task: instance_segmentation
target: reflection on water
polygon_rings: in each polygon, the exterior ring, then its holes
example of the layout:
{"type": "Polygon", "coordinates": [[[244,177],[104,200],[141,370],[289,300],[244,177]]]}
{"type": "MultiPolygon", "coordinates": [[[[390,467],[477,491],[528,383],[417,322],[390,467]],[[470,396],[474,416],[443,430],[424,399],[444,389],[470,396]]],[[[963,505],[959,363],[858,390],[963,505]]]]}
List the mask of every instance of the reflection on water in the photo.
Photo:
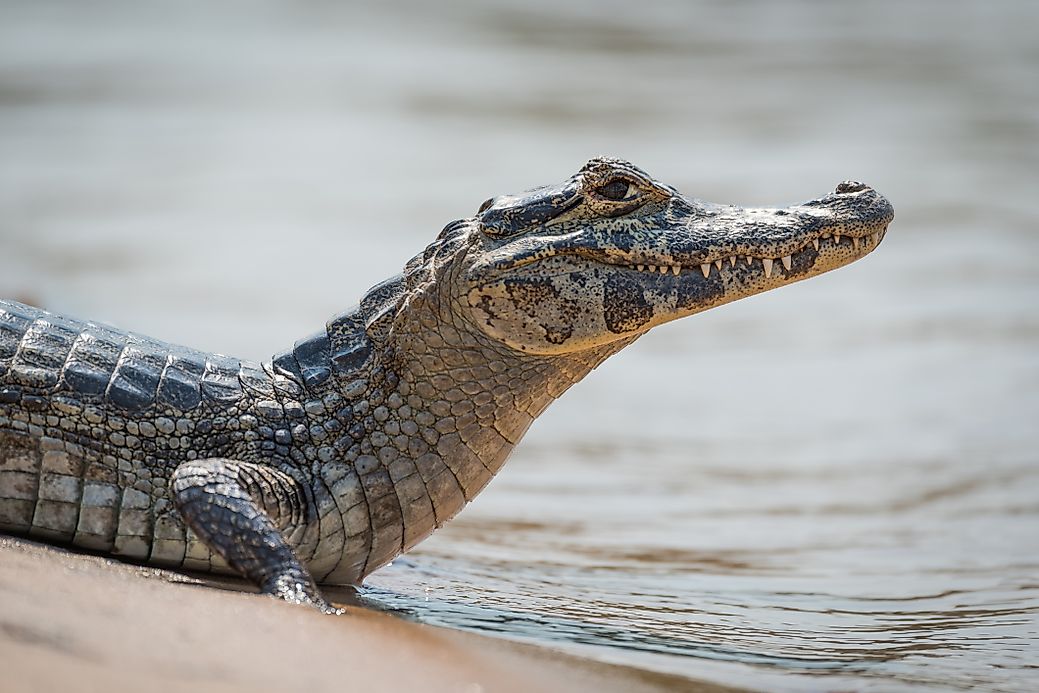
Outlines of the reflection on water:
{"type": "Polygon", "coordinates": [[[397,269],[450,219],[472,212],[488,196],[563,179],[594,154],[624,155],[689,194],[719,202],[786,204],[819,196],[847,177],[867,181],[893,199],[898,217],[879,251],[841,272],[662,327],[598,369],[539,420],[500,477],[456,522],[370,580],[365,598],[422,620],[575,649],[591,656],[768,690],[1039,689],[1039,429],[1039,240],[1035,196],[1039,158],[1039,93],[1035,3],[642,2],[409,3],[364,8],[317,2],[228,3],[206,11],[108,2],[7,4],[0,35],[0,293],[212,350],[261,359],[287,346],[397,269]]]}
{"type": "Polygon", "coordinates": [[[630,453],[584,460],[573,450],[534,447],[509,464],[522,470],[496,481],[494,508],[482,503],[409,556],[373,577],[364,593],[371,601],[425,621],[574,646],[615,649],[612,657],[649,667],[699,674],[716,671],[725,680],[758,687],[816,689],[818,676],[827,676],[826,688],[908,685],[958,687],[1018,680],[1034,662],[1039,591],[1033,554],[1039,468],[1030,463],[998,465],[949,480],[959,465],[952,461],[907,463],[902,460],[842,468],[726,470],[692,462],[692,453],[643,451],[637,474],[632,474],[630,453]],[[560,467],[583,467],[590,480],[586,492],[575,474],[548,492],[543,487],[560,467]]]}

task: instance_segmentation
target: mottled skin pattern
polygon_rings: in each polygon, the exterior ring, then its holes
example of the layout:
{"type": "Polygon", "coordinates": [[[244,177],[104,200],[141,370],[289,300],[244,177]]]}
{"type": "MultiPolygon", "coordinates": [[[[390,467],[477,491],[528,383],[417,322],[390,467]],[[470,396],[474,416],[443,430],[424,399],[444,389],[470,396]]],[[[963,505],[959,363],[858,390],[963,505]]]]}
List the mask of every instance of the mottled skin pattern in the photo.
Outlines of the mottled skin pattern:
{"type": "Polygon", "coordinates": [[[329,320],[324,329],[262,365],[185,349],[94,323],[72,320],[13,302],[0,301],[0,530],[160,565],[241,574],[270,594],[330,611],[315,584],[353,584],[423,539],[453,516],[488,483],[535,418],[555,399],[604,360],[656,325],[848,264],[876,247],[894,214],[888,201],[866,186],[848,181],[823,198],[787,209],[765,210],[712,205],[684,197],[625,161],[596,158],[561,185],[490,199],[474,217],[453,222],[397,276],[370,290],[358,306],[329,320]]]}

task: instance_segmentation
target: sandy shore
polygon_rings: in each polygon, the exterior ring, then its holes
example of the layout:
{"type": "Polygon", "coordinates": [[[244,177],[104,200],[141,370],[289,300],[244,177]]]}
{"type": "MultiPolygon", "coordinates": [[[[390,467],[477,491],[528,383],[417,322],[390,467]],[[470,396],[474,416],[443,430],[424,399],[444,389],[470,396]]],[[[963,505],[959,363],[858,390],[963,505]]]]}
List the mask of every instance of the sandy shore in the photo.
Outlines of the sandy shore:
{"type": "Polygon", "coordinates": [[[5,691],[154,691],[450,691],[460,693],[527,691],[725,691],[730,689],[564,655],[545,649],[412,623],[353,605],[343,617],[328,617],[254,594],[226,589],[172,572],[130,565],[94,556],[78,554],[20,539],[0,536],[0,663],[5,691]]]}

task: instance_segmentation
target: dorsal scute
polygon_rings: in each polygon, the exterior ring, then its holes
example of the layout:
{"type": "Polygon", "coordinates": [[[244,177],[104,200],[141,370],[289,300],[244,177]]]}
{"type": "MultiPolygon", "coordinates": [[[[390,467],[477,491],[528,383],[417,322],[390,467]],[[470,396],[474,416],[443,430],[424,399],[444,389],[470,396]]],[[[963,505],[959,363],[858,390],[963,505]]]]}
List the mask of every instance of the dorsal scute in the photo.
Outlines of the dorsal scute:
{"type": "Polygon", "coordinates": [[[418,294],[423,291],[423,287],[436,280],[437,272],[459,248],[468,230],[468,220],[463,219],[448,224],[433,243],[407,263],[402,273],[389,278],[369,289],[358,304],[328,319],[324,331],[299,341],[291,351],[275,357],[275,365],[310,388],[319,384],[333,374],[340,375],[361,370],[388,339],[394,323],[407,304],[409,293],[418,294]]]}
{"type": "Polygon", "coordinates": [[[376,285],[369,290],[357,305],[331,318],[326,325],[329,348],[330,361],[333,372],[342,373],[356,370],[363,366],[371,356],[374,347],[371,330],[387,314],[393,315],[405,291],[404,275],[396,275],[376,285]]]}

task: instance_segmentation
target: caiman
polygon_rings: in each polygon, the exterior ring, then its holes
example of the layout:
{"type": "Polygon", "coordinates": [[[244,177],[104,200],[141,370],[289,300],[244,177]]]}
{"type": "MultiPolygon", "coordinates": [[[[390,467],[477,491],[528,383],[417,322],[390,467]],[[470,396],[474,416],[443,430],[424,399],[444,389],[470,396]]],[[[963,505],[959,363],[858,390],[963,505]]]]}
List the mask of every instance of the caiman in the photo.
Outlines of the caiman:
{"type": "Polygon", "coordinates": [[[894,215],[890,202],[865,184],[848,181],[821,198],[780,210],[714,205],[683,196],[624,160],[597,157],[561,184],[488,199],[472,217],[450,222],[427,248],[404,265],[403,272],[369,290],[358,305],[328,320],[323,329],[261,364],[175,346],[101,324],[70,319],[11,301],[0,301],[0,530],[158,566],[239,574],[270,595],[332,611],[316,584],[354,585],[454,517],[495,475],[535,418],[588,372],[655,326],[846,265],[876,248],[894,215]]]}

